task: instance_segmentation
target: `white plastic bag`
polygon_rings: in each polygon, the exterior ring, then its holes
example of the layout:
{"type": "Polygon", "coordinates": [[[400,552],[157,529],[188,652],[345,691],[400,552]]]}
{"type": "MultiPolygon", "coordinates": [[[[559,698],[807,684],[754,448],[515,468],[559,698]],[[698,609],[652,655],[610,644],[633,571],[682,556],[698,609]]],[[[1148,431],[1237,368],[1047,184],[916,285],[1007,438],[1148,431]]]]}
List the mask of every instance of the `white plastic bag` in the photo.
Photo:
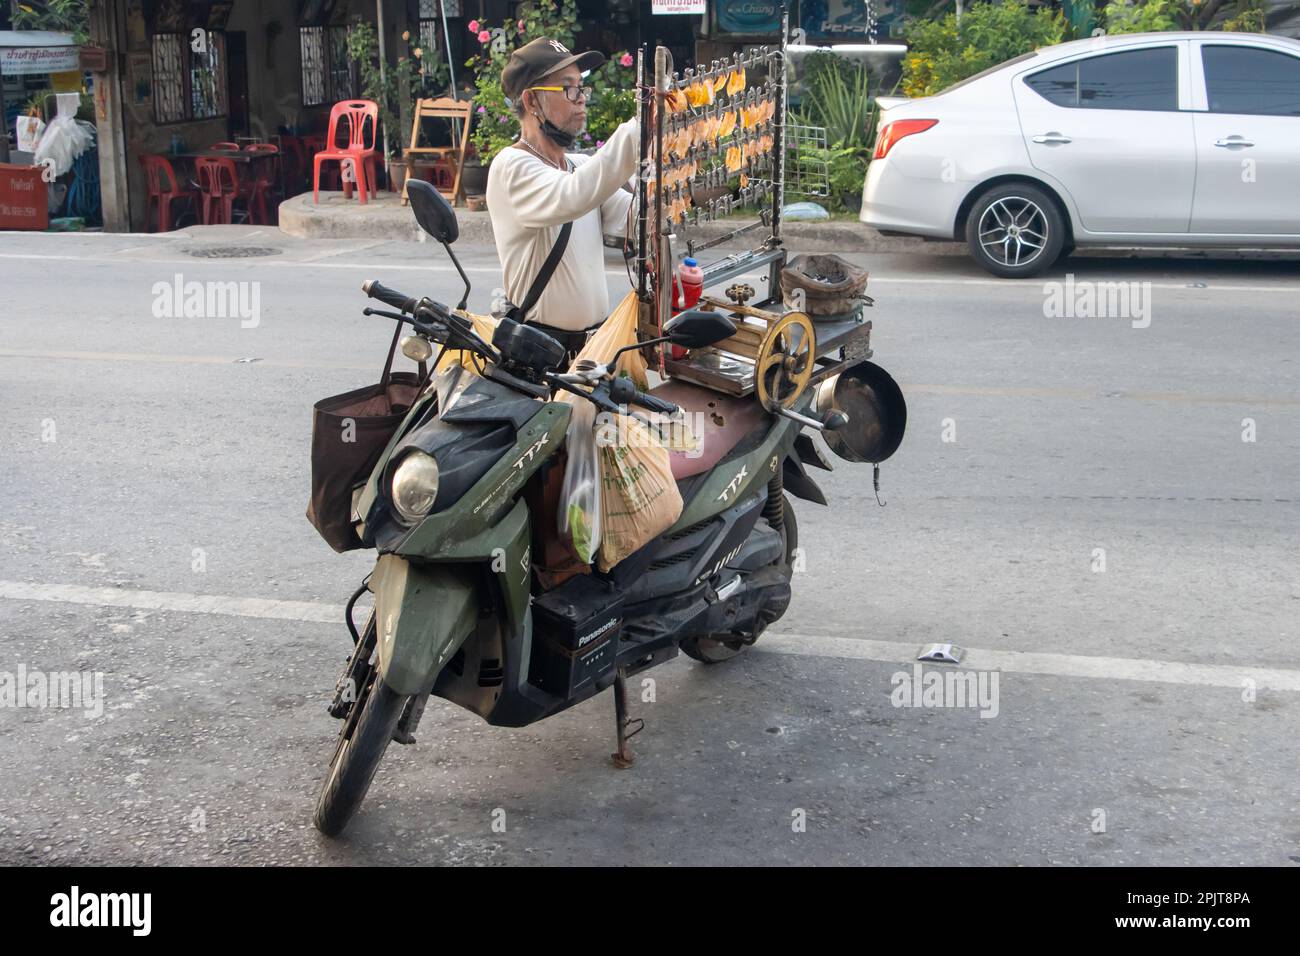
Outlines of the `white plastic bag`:
{"type": "Polygon", "coordinates": [[[80,103],[80,93],[60,93],[56,95],[57,115],[47,126],[34,154],[34,165],[43,165],[46,159],[52,159],[54,175],[61,176],[71,169],[74,160],[93,144],[93,126],[87,123],[80,123],[75,119],[80,103]]]}
{"type": "Polygon", "coordinates": [[[571,417],[566,435],[567,463],[557,511],[560,536],[569,541],[582,563],[591,564],[600,547],[602,522],[601,479],[598,452],[594,427],[595,409],[590,402],[580,401],[573,404],[571,417]]]}

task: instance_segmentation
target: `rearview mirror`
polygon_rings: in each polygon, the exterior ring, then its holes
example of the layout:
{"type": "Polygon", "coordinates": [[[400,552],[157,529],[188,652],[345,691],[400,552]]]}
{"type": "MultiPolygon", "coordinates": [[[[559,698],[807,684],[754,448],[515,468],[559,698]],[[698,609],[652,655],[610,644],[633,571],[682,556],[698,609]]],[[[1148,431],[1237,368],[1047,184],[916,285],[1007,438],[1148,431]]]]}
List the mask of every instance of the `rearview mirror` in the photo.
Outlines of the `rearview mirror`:
{"type": "Polygon", "coordinates": [[[454,210],[444,197],[430,184],[422,180],[408,179],[406,184],[407,194],[419,226],[434,239],[443,244],[453,243],[458,237],[458,223],[454,210]]]}
{"type": "Polygon", "coordinates": [[[663,330],[671,343],[689,349],[701,348],[715,344],[734,335],[737,328],[731,319],[719,312],[700,309],[694,309],[680,313],[666,324],[663,330]]]}

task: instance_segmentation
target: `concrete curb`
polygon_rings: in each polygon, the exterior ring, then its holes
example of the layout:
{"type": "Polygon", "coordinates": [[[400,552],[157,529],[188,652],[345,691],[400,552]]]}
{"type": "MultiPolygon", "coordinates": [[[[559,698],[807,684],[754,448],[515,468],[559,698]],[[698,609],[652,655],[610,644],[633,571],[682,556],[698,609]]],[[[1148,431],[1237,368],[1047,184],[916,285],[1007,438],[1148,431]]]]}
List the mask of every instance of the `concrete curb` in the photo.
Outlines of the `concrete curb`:
{"type": "MultiPolygon", "coordinates": [[[[279,227],[285,234],[301,238],[345,238],[413,240],[419,233],[411,209],[401,205],[397,194],[382,192],[362,207],[356,199],[345,200],[340,192],[322,192],[319,204],[314,203],[310,192],[285,200],[279,207],[279,227]]],[[[799,252],[897,253],[923,252],[927,255],[965,255],[965,246],[959,243],[931,242],[915,238],[884,237],[865,224],[849,221],[783,222],[782,235],[792,249],[799,252]]],[[[461,241],[467,244],[494,245],[489,213],[456,208],[461,241]]],[[[709,242],[751,220],[737,218],[693,226],[687,236],[699,242],[709,242]]],[[[739,237],[733,245],[748,245],[762,232],[756,230],[739,237]]]]}

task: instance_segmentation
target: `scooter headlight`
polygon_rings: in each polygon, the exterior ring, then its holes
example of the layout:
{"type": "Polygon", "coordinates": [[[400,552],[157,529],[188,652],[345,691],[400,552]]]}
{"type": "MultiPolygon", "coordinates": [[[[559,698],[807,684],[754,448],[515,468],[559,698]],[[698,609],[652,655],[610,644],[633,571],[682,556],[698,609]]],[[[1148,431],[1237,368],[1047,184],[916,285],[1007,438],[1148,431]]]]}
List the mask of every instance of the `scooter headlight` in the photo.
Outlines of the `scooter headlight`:
{"type": "Polygon", "coordinates": [[[415,449],[403,457],[394,474],[391,487],[391,498],[398,514],[405,523],[412,524],[431,512],[437,495],[439,480],[439,471],[436,459],[424,452],[415,449]]]}

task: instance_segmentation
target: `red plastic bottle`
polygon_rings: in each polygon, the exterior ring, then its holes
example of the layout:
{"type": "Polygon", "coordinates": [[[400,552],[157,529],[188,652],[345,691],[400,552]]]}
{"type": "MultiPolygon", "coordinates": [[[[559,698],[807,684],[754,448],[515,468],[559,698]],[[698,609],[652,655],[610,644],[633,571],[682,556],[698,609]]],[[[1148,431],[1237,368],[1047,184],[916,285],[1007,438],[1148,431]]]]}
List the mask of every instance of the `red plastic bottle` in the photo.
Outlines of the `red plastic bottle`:
{"type": "MultiPolygon", "coordinates": [[[[688,309],[697,304],[702,294],[703,286],[703,273],[695,259],[689,257],[684,259],[678,270],[677,280],[673,285],[673,309],[674,313],[688,309]]],[[[686,355],[686,349],[673,344],[671,351],[673,359],[683,359],[686,355]]]]}
{"type": "Polygon", "coordinates": [[[674,286],[674,310],[679,311],[693,307],[700,299],[703,288],[703,273],[695,259],[687,257],[678,268],[678,277],[680,281],[680,291],[676,282],[674,286]]]}

